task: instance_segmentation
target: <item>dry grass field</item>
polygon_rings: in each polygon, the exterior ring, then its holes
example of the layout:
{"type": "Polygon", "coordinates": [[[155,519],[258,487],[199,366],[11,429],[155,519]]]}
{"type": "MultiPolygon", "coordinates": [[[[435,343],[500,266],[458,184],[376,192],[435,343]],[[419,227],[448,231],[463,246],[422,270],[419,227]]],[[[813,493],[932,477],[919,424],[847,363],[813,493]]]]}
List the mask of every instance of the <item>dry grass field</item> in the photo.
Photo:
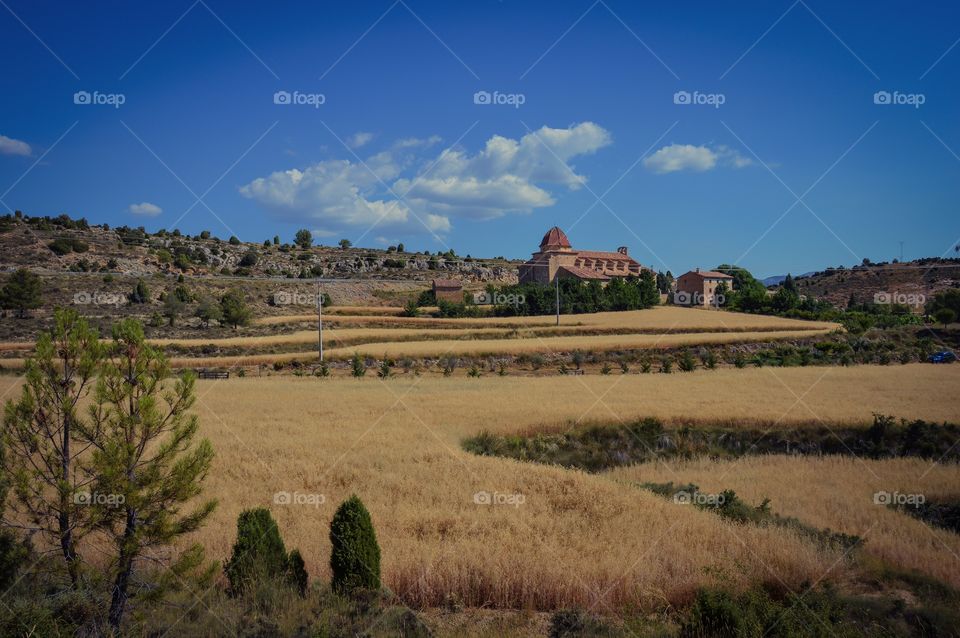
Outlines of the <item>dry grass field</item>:
{"type": "Polygon", "coordinates": [[[861,536],[865,539],[864,552],[903,568],[919,570],[960,588],[960,536],[949,531],[933,528],[909,516],[874,503],[874,493],[923,494],[926,499],[960,496],[960,469],[955,464],[941,465],[919,459],[866,460],[849,457],[804,457],[765,456],[743,458],[728,462],[699,459],[687,462],[647,464],[612,470],[605,475],[626,482],[654,482],[695,483],[706,493],[718,493],[724,489],[734,489],[739,497],[757,505],[765,498],[770,498],[772,510],[779,514],[796,517],[814,526],[861,536]]]}
{"type": "MultiPolygon", "coordinates": [[[[467,454],[459,441],[484,429],[503,433],[580,421],[616,422],[646,415],[786,425],[820,419],[835,423],[867,422],[875,411],[906,417],[956,421],[960,416],[959,367],[919,365],[888,367],[755,369],[704,371],[687,374],[520,378],[470,378],[325,379],[280,377],[198,382],[196,410],[217,454],[205,491],[221,501],[213,518],[196,536],[212,557],[223,559],[229,554],[237,514],[247,507],[268,506],[276,517],[288,546],[301,549],[313,578],[329,579],[327,527],[337,503],[352,493],[360,494],[370,509],[382,547],[384,583],[413,606],[436,606],[451,598],[469,606],[544,609],[580,605],[598,612],[688,603],[694,588],[722,572],[734,582],[781,581],[794,588],[827,574],[827,580],[843,578],[849,566],[839,557],[786,530],[734,525],[712,514],[677,505],[611,477],[467,454]],[[276,493],[322,494],[326,502],[319,506],[275,503],[276,493]],[[474,502],[477,492],[492,493],[507,503],[486,505],[474,502]]],[[[869,487],[868,477],[857,476],[856,467],[785,464],[783,475],[756,460],[720,481],[757,500],[765,486],[748,487],[751,479],[768,480],[776,511],[809,518],[809,523],[856,530],[874,510],[852,510],[849,523],[839,524],[847,498],[856,499],[869,487]],[[815,517],[810,506],[789,497],[804,490],[828,496],[830,505],[815,517]],[[851,495],[835,495],[838,483],[851,482],[851,495]],[[794,478],[793,493],[773,480],[794,478]]],[[[903,547],[929,534],[912,525],[893,523],[876,530],[880,552],[940,575],[953,559],[949,546],[908,551],[903,547]]],[[[894,486],[908,486],[913,465],[878,465],[894,486]]],[[[935,468],[929,479],[955,482],[956,474],[935,468]]],[[[10,396],[18,381],[0,378],[0,394],[10,396]]],[[[707,489],[714,485],[705,477],[682,475],[707,489]]]]}

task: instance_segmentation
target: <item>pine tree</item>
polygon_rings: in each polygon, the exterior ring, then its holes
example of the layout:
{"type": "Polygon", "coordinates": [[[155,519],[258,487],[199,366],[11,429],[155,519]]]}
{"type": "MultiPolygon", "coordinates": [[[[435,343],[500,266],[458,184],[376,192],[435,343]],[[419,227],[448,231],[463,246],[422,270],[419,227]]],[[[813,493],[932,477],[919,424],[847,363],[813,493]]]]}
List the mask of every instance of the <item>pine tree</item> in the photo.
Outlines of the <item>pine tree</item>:
{"type": "Polygon", "coordinates": [[[39,532],[60,547],[72,586],[80,586],[81,563],[76,544],[92,527],[95,517],[84,496],[90,480],[90,469],[82,457],[89,444],[82,438],[86,425],[79,413],[79,403],[90,393],[103,352],[97,332],[74,310],[57,310],[52,331],[42,333],[37,341],[35,354],[26,364],[26,379],[20,400],[7,402],[4,417],[4,472],[12,484],[15,497],[12,509],[15,520],[3,522],[13,527],[26,525],[29,533],[39,532]]]}
{"type": "MultiPolygon", "coordinates": [[[[215,501],[200,501],[187,513],[181,509],[197,497],[212,461],[213,451],[208,439],[196,440],[199,424],[196,416],[188,413],[194,402],[194,375],[188,372],[171,386],[165,382],[171,371],[166,357],[145,342],[142,326],[136,320],[126,319],[114,325],[112,342],[97,385],[90,426],[84,434],[94,448],[91,472],[97,478],[96,493],[113,495],[113,503],[93,506],[98,510],[101,526],[117,549],[111,567],[112,592],[108,620],[114,631],[118,631],[130,598],[131,579],[146,549],[172,545],[178,538],[199,528],[217,505],[215,501]]],[[[180,555],[170,567],[171,574],[178,575],[203,563],[202,549],[195,545],[180,555]]]]}
{"type": "Polygon", "coordinates": [[[237,520],[237,537],[233,547],[231,556],[225,567],[225,573],[228,579],[230,594],[236,596],[250,590],[253,584],[262,578],[278,578],[287,574],[288,556],[276,522],[266,507],[242,511],[237,520]]]}
{"type": "Polygon", "coordinates": [[[22,318],[26,316],[26,311],[39,308],[41,304],[41,290],[42,286],[40,278],[26,269],[22,268],[12,273],[7,282],[0,291],[0,304],[2,308],[16,311],[18,317],[22,318]]]}

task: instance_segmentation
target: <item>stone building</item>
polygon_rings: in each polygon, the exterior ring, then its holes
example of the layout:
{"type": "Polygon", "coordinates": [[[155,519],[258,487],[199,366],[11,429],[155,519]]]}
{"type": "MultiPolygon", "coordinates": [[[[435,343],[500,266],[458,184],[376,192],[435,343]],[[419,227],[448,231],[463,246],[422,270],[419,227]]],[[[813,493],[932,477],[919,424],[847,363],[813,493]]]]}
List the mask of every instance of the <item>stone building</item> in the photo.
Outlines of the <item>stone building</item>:
{"type": "Polygon", "coordinates": [[[532,282],[546,284],[553,283],[557,277],[564,278],[573,278],[586,281],[594,280],[605,281],[617,277],[639,276],[645,268],[628,255],[628,250],[625,246],[618,248],[616,252],[577,250],[573,249],[567,237],[559,227],[552,227],[544,236],[540,244],[538,252],[533,253],[532,258],[519,267],[519,283],[532,282]]]}

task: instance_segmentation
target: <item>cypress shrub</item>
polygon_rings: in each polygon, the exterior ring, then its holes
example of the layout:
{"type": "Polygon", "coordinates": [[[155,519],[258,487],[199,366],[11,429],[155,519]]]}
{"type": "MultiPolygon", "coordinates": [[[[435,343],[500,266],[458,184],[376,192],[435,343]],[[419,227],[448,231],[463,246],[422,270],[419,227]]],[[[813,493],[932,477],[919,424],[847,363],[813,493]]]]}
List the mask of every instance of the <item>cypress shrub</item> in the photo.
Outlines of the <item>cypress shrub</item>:
{"type": "Polygon", "coordinates": [[[288,559],[288,576],[290,581],[297,589],[301,597],[306,597],[309,580],[304,561],[299,551],[296,549],[290,552],[288,559]]]}
{"type": "Polygon", "coordinates": [[[237,538],[233,548],[231,557],[225,566],[225,572],[229,582],[230,595],[241,595],[259,578],[283,578],[288,572],[288,556],[277,525],[267,508],[257,508],[240,512],[237,523],[237,538]]]}
{"type": "Polygon", "coordinates": [[[369,512],[357,496],[353,495],[340,505],[333,518],[330,528],[330,539],[332,547],[330,563],[333,576],[331,586],[339,594],[348,594],[358,589],[380,589],[380,551],[369,512]]]}

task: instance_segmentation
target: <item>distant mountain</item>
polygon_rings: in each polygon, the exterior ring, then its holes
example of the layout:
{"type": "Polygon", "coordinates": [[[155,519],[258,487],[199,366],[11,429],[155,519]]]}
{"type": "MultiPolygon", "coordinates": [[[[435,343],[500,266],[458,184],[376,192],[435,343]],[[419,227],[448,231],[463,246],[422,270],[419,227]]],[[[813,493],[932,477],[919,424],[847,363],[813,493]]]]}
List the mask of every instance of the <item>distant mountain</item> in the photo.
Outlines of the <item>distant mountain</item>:
{"type": "MultiPolygon", "coordinates": [[[[768,287],[777,285],[781,284],[786,277],[786,275],[778,275],[765,278],[761,280],[764,285],[768,287]]],[[[811,271],[800,275],[795,275],[795,278],[800,277],[807,277],[815,274],[815,271],[811,271]]]]}

